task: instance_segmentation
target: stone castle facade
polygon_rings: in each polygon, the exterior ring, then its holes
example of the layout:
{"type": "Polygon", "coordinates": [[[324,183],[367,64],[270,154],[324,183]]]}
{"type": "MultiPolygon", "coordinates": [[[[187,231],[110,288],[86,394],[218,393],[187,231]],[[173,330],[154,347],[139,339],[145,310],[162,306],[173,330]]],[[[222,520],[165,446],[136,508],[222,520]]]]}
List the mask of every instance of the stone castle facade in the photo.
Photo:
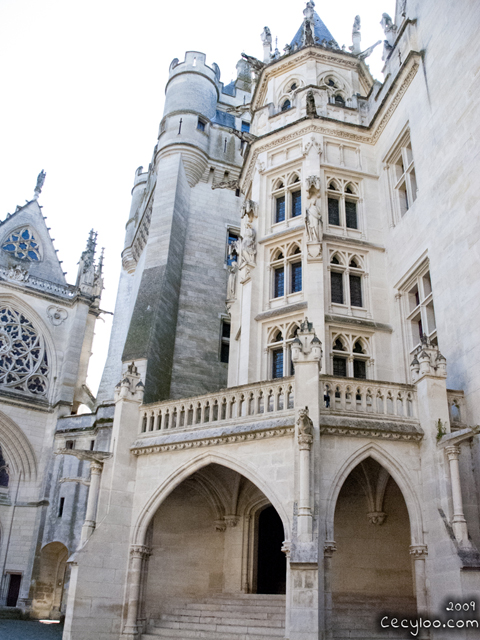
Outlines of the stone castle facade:
{"type": "Polygon", "coordinates": [[[45,177],[40,174],[34,198],[0,223],[0,524],[1,606],[25,610],[35,617],[65,618],[64,640],[246,639],[303,640],[388,637],[391,619],[440,619],[446,626],[427,625],[417,637],[450,638],[448,603],[463,605],[455,638],[477,638],[480,574],[480,454],[478,446],[480,391],[477,267],[480,259],[477,207],[479,67],[476,27],[480,10],[472,0],[452,8],[445,0],[398,1],[394,18],[382,15],[384,82],[374,81],[365,62],[372,49],[361,46],[361,19],[355,18],[350,49],[340,48],[309,0],[300,28],[284,51],[273,50],[270,29],[263,28],[263,60],[241,54],[236,81],[224,86],[217,65],[195,50],[171,62],[163,117],[149,168],[136,170],[110,347],[97,398],[84,383],[102,288],[102,262],[93,232],[81,257],[76,285],[67,285],[37,200],[45,177]]]}

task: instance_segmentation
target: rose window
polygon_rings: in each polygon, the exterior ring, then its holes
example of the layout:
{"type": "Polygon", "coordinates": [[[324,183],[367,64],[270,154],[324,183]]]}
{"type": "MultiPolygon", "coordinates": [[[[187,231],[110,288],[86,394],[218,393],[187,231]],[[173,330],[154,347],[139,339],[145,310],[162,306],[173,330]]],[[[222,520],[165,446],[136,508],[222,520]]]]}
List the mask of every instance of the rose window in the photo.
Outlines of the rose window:
{"type": "Polygon", "coordinates": [[[32,261],[40,261],[40,256],[39,245],[34,236],[32,230],[28,227],[23,227],[11,233],[9,237],[3,242],[2,247],[3,250],[12,254],[16,257],[20,259],[32,261]]]}
{"type": "Polygon", "coordinates": [[[30,321],[20,312],[8,306],[2,306],[0,310],[0,386],[40,396],[46,394],[49,369],[48,361],[44,342],[30,321]]]}

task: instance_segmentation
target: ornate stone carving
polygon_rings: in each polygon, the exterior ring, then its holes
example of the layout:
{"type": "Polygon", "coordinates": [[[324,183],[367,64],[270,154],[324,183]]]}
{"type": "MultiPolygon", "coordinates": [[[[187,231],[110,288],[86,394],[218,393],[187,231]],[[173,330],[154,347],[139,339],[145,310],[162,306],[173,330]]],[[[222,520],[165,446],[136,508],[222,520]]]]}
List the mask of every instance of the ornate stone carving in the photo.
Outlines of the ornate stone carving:
{"type": "Polygon", "coordinates": [[[232,300],[236,299],[236,286],[238,267],[237,261],[235,261],[230,265],[228,266],[229,276],[228,274],[227,293],[227,300],[232,300]]]}
{"type": "Polygon", "coordinates": [[[352,427],[330,427],[322,426],[319,431],[323,435],[331,435],[340,436],[370,438],[403,441],[412,441],[419,442],[423,437],[422,433],[405,432],[376,429],[364,429],[352,427]]]}
{"type": "Polygon", "coordinates": [[[34,199],[38,199],[39,196],[42,190],[45,180],[46,176],[46,172],[42,169],[40,173],[38,174],[37,179],[36,185],[34,191],[34,199]]]}
{"type": "Polygon", "coordinates": [[[293,435],[295,430],[294,427],[278,427],[278,428],[255,432],[216,436],[199,438],[198,440],[179,442],[169,444],[149,445],[147,441],[141,444],[137,443],[131,448],[131,452],[135,455],[142,455],[160,453],[178,450],[182,450],[207,446],[212,446],[228,444],[282,436],[293,435]]]}
{"type": "Polygon", "coordinates": [[[380,40],[373,45],[368,48],[362,52],[358,54],[358,58],[361,60],[365,60],[367,58],[372,54],[374,50],[382,41],[380,40]]]}
{"type": "Polygon", "coordinates": [[[212,183],[211,187],[213,190],[218,189],[224,189],[235,190],[239,189],[239,183],[238,179],[233,179],[235,180],[223,181],[216,183],[212,183]]]}
{"type": "Polygon", "coordinates": [[[384,32],[386,40],[390,46],[392,48],[396,38],[397,28],[393,22],[391,18],[388,13],[382,13],[382,19],[380,23],[384,32]]]}
{"type": "Polygon", "coordinates": [[[313,442],[313,435],[314,433],[313,422],[309,416],[309,412],[308,407],[303,408],[305,409],[300,409],[296,423],[298,427],[298,442],[300,449],[305,448],[310,449],[313,442]]]}
{"type": "Polygon", "coordinates": [[[310,140],[309,141],[305,146],[303,154],[304,157],[306,157],[310,151],[312,149],[316,150],[319,156],[320,155],[322,154],[322,150],[321,146],[317,141],[314,136],[311,136],[310,140]]]}
{"type": "Polygon", "coordinates": [[[144,393],[144,386],[137,368],[134,362],[128,365],[127,371],[122,380],[116,385],[114,393],[114,401],[116,402],[123,399],[133,401],[140,403],[142,402],[144,393]]]}
{"type": "Polygon", "coordinates": [[[410,365],[413,382],[415,382],[425,375],[446,378],[447,374],[446,367],[446,358],[440,352],[437,345],[432,344],[431,340],[426,336],[422,336],[421,347],[418,347],[414,354],[414,357],[410,365]]]}
{"type": "Polygon", "coordinates": [[[290,541],[286,540],[282,543],[281,551],[286,554],[287,560],[290,556],[291,552],[291,548],[292,546],[290,541]]]}
{"type": "Polygon", "coordinates": [[[379,525],[379,526],[383,524],[386,518],[386,513],[384,512],[380,512],[375,511],[367,513],[367,517],[370,523],[371,524],[375,525],[379,525]]]}
{"type": "Polygon", "coordinates": [[[269,62],[272,49],[272,36],[269,27],[265,26],[260,36],[262,41],[264,54],[264,62],[269,62]]]}
{"type": "Polygon", "coordinates": [[[29,274],[27,270],[22,268],[18,264],[9,268],[7,276],[9,279],[18,282],[25,282],[29,279],[29,274]]]}
{"type": "Polygon", "coordinates": [[[306,113],[307,117],[316,117],[317,113],[315,101],[315,96],[313,90],[310,89],[307,93],[306,100],[306,113]]]}
{"type": "Polygon", "coordinates": [[[358,14],[355,18],[354,23],[352,29],[352,44],[349,48],[352,53],[356,55],[361,52],[361,19],[358,14]]]}
{"type": "Polygon", "coordinates": [[[450,461],[454,460],[458,460],[461,452],[460,447],[457,445],[453,445],[445,447],[445,451],[447,455],[448,460],[450,461]]]}
{"type": "Polygon", "coordinates": [[[319,207],[317,206],[318,200],[314,197],[308,199],[306,211],[306,221],[307,243],[320,243],[323,237],[322,218],[319,207]]]}
{"type": "Polygon", "coordinates": [[[252,200],[245,200],[242,206],[241,213],[241,218],[247,216],[250,223],[254,220],[253,219],[258,217],[258,204],[252,200]]]}
{"type": "Polygon", "coordinates": [[[255,267],[256,261],[256,232],[248,221],[245,225],[244,232],[241,240],[240,259],[241,267],[244,263],[255,267]]]}
{"type": "Polygon", "coordinates": [[[47,315],[50,321],[54,326],[58,326],[64,322],[68,316],[68,313],[66,309],[52,305],[47,308],[47,315]]]}
{"type": "Polygon", "coordinates": [[[324,556],[330,558],[334,555],[332,554],[337,551],[336,542],[334,541],[325,541],[324,544],[324,556]]]}
{"type": "Polygon", "coordinates": [[[143,545],[132,545],[130,548],[130,554],[132,558],[141,558],[148,557],[152,552],[151,548],[147,546],[143,545]]]}
{"type": "Polygon", "coordinates": [[[427,545],[412,545],[408,548],[410,549],[410,553],[414,558],[415,559],[426,558],[428,554],[428,549],[427,545]]]}
{"type": "Polygon", "coordinates": [[[316,335],[312,325],[306,317],[305,319],[301,324],[296,337],[293,341],[291,346],[292,360],[295,363],[309,361],[316,361],[321,368],[322,348],[321,343],[316,335]]]}

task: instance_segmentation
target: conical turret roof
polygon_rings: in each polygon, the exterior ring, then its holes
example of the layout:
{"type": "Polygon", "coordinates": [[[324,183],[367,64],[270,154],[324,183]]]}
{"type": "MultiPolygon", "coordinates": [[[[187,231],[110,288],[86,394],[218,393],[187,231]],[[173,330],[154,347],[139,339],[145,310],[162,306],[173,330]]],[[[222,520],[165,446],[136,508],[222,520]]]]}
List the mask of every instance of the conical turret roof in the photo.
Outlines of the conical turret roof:
{"type": "MultiPolygon", "coordinates": [[[[313,12],[314,28],[314,36],[316,44],[321,44],[324,39],[328,42],[332,41],[336,42],[331,33],[319,16],[316,11],[313,12]]],[[[304,24],[303,21],[290,44],[292,48],[298,47],[298,48],[303,46],[303,38],[304,24]]]]}

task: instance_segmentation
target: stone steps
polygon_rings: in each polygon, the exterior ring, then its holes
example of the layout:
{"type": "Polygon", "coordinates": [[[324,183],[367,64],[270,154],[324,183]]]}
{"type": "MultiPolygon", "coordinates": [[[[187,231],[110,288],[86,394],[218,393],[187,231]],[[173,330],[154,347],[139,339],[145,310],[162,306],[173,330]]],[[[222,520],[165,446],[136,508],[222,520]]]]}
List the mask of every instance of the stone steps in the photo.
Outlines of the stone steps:
{"type": "Polygon", "coordinates": [[[356,594],[335,594],[333,598],[333,604],[332,627],[334,640],[385,640],[389,638],[402,640],[413,637],[403,630],[383,629],[379,628],[378,621],[379,617],[383,613],[402,618],[416,617],[416,603],[415,598],[402,596],[367,597],[356,594]]]}
{"type": "Polygon", "coordinates": [[[245,594],[219,594],[197,600],[191,599],[176,600],[164,606],[164,610],[158,618],[150,620],[147,632],[142,636],[142,640],[152,640],[161,638],[165,640],[188,640],[192,638],[211,640],[284,640],[285,612],[285,595],[245,594]]]}

